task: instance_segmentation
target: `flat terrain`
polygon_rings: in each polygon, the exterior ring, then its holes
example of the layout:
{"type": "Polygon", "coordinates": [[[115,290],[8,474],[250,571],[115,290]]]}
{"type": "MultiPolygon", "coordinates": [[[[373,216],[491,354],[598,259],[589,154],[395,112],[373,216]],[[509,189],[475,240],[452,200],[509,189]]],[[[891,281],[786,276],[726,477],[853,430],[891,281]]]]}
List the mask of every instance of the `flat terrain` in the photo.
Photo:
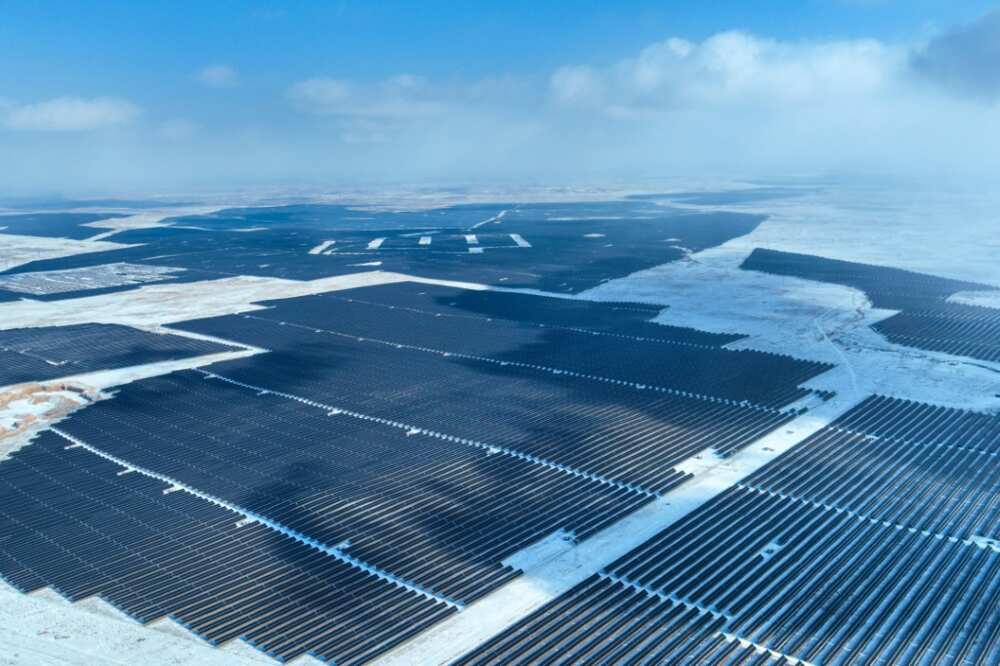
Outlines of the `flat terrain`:
{"type": "Polygon", "coordinates": [[[26,210],[0,215],[0,609],[1,663],[253,663],[273,661],[412,664],[581,662],[724,663],[996,663],[1000,658],[1000,308],[1000,272],[982,256],[980,224],[939,244],[938,260],[928,253],[935,201],[888,195],[866,207],[836,189],[767,187],[720,191],[624,192],[429,203],[384,195],[326,204],[321,198],[282,205],[185,204],[174,209],[26,210]],[[872,218],[906,233],[871,234],[872,218]]]}

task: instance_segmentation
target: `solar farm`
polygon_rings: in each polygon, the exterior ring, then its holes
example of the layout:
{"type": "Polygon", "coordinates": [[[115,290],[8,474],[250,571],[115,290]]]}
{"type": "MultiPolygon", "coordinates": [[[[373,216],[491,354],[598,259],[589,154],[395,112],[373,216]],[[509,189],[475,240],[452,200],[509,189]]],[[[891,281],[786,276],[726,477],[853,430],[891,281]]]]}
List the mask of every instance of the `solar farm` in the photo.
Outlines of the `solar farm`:
{"type": "Polygon", "coordinates": [[[168,663],[497,664],[1000,664],[1000,308],[977,304],[1000,290],[995,284],[773,248],[755,240],[772,224],[763,209],[790,192],[762,187],[760,191],[636,194],[610,200],[480,203],[419,206],[303,202],[169,215],[145,228],[114,227],[126,213],[32,211],[0,216],[0,249],[29,237],[58,238],[78,249],[16,262],[0,274],[0,610],[0,635],[23,651],[44,644],[51,663],[168,663]],[[698,271],[723,255],[732,289],[758,289],[726,326],[690,314],[729,307],[733,300],[706,300],[669,276],[698,271]],[[749,325],[783,312],[789,325],[769,338],[749,325]],[[894,381],[870,382],[868,364],[898,366],[894,381]],[[845,299],[801,306],[799,293],[845,299]],[[845,323],[823,327],[837,306],[845,323]]]}

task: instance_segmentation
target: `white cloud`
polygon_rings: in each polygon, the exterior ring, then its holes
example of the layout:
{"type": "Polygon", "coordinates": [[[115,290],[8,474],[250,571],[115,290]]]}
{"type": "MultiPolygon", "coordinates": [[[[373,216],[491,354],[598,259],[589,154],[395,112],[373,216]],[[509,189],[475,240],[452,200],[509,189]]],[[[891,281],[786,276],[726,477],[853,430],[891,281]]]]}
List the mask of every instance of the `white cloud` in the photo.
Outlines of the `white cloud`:
{"type": "Polygon", "coordinates": [[[199,71],[197,76],[199,81],[207,86],[215,88],[223,88],[234,87],[239,84],[239,75],[236,69],[230,65],[222,64],[213,64],[205,67],[199,71]]]}
{"type": "MultiPolygon", "coordinates": [[[[0,173],[0,185],[16,180],[53,184],[100,176],[110,183],[147,178],[155,189],[159,178],[174,177],[193,183],[238,179],[455,180],[533,180],[572,181],[676,176],[718,178],[775,178],[792,173],[915,175],[935,180],[1000,177],[1000,118],[995,70],[989,70],[993,19],[974,25],[982,40],[962,41],[963,32],[921,45],[863,40],[778,40],[743,32],[726,32],[695,41],[673,37],[638,48],[630,57],[606,62],[567,62],[559,69],[512,74],[498,72],[479,80],[432,80],[406,73],[374,82],[322,76],[296,82],[284,91],[287,116],[234,106],[224,122],[191,106],[178,121],[171,114],[154,115],[136,131],[105,133],[97,144],[86,134],[0,132],[0,153],[19,163],[19,169],[0,173]],[[101,166],[81,175],[80,162],[101,166]],[[968,100],[973,88],[986,103],[968,100]]],[[[139,111],[127,102],[59,100],[28,106],[0,100],[0,127],[79,129],[122,124],[139,111]]]]}
{"type": "Polygon", "coordinates": [[[57,131],[77,131],[92,130],[113,127],[128,124],[140,114],[140,108],[128,101],[115,98],[92,98],[62,97],[39,103],[19,105],[11,104],[0,108],[0,117],[3,127],[14,130],[57,131]]]}
{"type": "Polygon", "coordinates": [[[698,43],[672,38],[646,47],[635,56],[604,68],[569,66],[561,68],[551,76],[549,85],[551,98],[561,104],[598,107],[616,115],[626,111],[666,111],[704,107],[714,108],[737,105],[770,106],[817,103],[872,94],[889,84],[904,61],[904,52],[871,40],[816,42],[783,42],[762,38],[743,32],[723,32],[698,43]]]}
{"type": "Polygon", "coordinates": [[[287,94],[300,110],[316,114],[375,120],[407,121],[437,115],[447,110],[447,104],[430,90],[422,79],[411,75],[402,74],[372,84],[362,85],[340,79],[319,77],[299,82],[290,87],[287,94]]]}

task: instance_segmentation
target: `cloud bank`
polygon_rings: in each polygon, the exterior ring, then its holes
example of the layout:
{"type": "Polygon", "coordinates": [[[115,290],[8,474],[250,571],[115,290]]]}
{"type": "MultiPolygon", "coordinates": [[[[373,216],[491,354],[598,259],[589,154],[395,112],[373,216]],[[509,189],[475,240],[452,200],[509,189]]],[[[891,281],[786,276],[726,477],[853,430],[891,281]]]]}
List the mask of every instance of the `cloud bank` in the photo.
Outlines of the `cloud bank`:
{"type": "MultiPolygon", "coordinates": [[[[547,71],[495,75],[477,80],[437,79],[403,69],[396,75],[367,80],[318,68],[311,76],[264,86],[226,65],[212,65],[199,72],[198,83],[216,88],[248,83],[228,97],[211,96],[213,113],[199,117],[196,106],[175,108],[159,117],[151,106],[140,116],[138,105],[122,99],[65,97],[48,101],[0,105],[0,148],[19,158],[22,168],[4,175],[12,188],[79,180],[80,169],[61,171],[64,164],[90,164],[86,186],[176,187],[266,183],[360,184],[412,181],[570,181],[682,176],[701,178],[776,178],[798,174],[897,175],[933,179],[1000,178],[1000,11],[922,42],[892,43],[870,39],[782,40],[738,30],[721,32],[698,41],[669,36],[616,61],[568,62],[547,71]],[[84,138],[86,131],[117,127],[123,130],[99,144],[84,138]]],[[[191,100],[209,93],[191,85],[191,100]]]]}
{"type": "Polygon", "coordinates": [[[139,107],[128,101],[109,97],[99,98],[62,97],[56,99],[30,104],[9,104],[6,110],[0,105],[0,123],[9,130],[50,131],[65,132],[94,130],[125,125],[133,121],[140,113],[139,107]]]}
{"type": "MultiPolygon", "coordinates": [[[[890,44],[874,40],[782,41],[741,31],[724,31],[697,42],[674,37],[642,47],[631,57],[605,64],[567,64],[540,76],[457,83],[432,82],[408,74],[367,85],[341,78],[318,77],[293,84],[285,93],[293,108],[312,117],[334,145],[381,144],[373,153],[354,148],[358,166],[391,159],[393,145],[402,154],[450,155],[455,172],[468,174],[533,175],[719,175],[750,174],[757,177],[807,172],[872,172],[908,175],[1000,173],[1000,159],[988,151],[1000,148],[1000,116],[989,102],[1000,96],[1000,63],[996,57],[998,13],[922,44],[890,44]]],[[[397,158],[393,163],[406,177],[410,160],[397,158]]],[[[438,163],[428,160],[430,172],[438,163]]]]}
{"type": "Polygon", "coordinates": [[[913,53],[911,63],[915,72],[942,87],[962,95],[987,101],[997,101],[1000,97],[1000,9],[969,25],[956,28],[944,34],[913,53]]]}

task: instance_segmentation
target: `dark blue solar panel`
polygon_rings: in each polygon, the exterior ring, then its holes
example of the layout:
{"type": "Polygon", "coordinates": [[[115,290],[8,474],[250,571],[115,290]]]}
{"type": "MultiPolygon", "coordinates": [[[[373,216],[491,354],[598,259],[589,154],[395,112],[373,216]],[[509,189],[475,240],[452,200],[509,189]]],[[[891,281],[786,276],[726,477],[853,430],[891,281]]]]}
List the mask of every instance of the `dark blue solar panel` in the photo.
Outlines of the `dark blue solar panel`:
{"type": "MultiPolygon", "coordinates": [[[[650,500],[651,496],[445,437],[428,435],[342,414],[329,415],[327,410],[273,394],[263,394],[191,371],[123,386],[114,399],[98,403],[60,424],[68,433],[136,466],[145,467],[271,519],[327,545],[345,544],[350,555],[454,599],[472,600],[518,573],[500,562],[518,550],[562,528],[581,539],[650,500]]],[[[674,485],[685,477],[673,471],[674,485]]]]}
{"type": "Polygon", "coordinates": [[[103,459],[82,448],[65,449],[69,442],[50,431],[0,464],[0,576],[24,592],[50,586],[71,601],[97,595],[142,623],[169,616],[215,645],[239,637],[283,661],[310,652],[338,663],[365,662],[455,610],[449,606],[401,587],[301,543],[259,523],[241,521],[241,515],[183,491],[167,492],[167,484],[103,459]]]}
{"type": "Polygon", "coordinates": [[[123,217],[123,214],[113,213],[32,213],[28,214],[0,215],[0,233],[50,237],[61,237],[80,240],[92,237],[106,231],[106,229],[82,226],[87,223],[112,218],[123,217]]]}
{"type": "Polygon", "coordinates": [[[222,344],[175,335],[151,333],[124,326],[103,324],[84,324],[70,326],[26,328],[0,330],[0,386],[32,381],[40,381],[98,370],[118,368],[221,352],[233,349],[222,344]]]}

